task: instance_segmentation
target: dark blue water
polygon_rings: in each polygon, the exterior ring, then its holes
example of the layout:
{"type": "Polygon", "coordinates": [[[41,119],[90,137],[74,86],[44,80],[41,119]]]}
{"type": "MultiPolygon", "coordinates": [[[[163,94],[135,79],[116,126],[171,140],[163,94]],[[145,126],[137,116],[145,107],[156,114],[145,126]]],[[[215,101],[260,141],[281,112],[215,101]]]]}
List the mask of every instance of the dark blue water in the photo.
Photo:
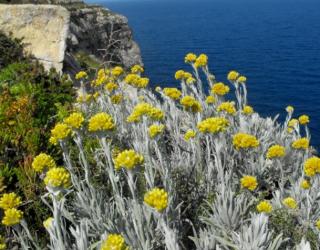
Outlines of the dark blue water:
{"type": "Polygon", "coordinates": [[[248,77],[249,102],[262,116],[273,116],[279,113],[283,119],[285,115],[284,108],[288,105],[294,106],[296,115],[307,113],[311,118],[312,144],[319,147],[320,141],[320,0],[244,0],[178,1],[172,0],[136,1],[130,0],[122,1],[118,0],[113,2],[105,2],[99,3],[128,17],[129,23],[133,30],[135,39],[140,46],[147,74],[151,79],[153,85],[176,85],[173,75],[176,70],[185,67],[183,61],[184,55],[189,52],[200,53],[206,53],[209,57],[210,68],[215,74],[219,81],[226,81],[226,73],[234,68],[248,77]]]}

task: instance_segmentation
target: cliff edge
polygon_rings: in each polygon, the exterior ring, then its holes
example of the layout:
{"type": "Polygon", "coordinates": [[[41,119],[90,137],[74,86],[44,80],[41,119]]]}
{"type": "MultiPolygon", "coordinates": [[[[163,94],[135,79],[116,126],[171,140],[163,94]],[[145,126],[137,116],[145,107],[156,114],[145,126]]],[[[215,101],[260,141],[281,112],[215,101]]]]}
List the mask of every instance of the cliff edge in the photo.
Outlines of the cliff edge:
{"type": "Polygon", "coordinates": [[[89,5],[77,0],[57,0],[53,1],[45,0],[36,1],[28,0],[16,0],[12,1],[0,0],[0,7],[0,30],[17,38],[24,38],[27,51],[43,63],[47,69],[54,67],[59,71],[73,74],[83,68],[87,68],[96,67],[102,63],[107,66],[112,65],[121,65],[128,68],[135,64],[142,64],[140,50],[137,44],[133,39],[132,31],[129,26],[127,18],[102,7],[94,5],[89,5]]]}

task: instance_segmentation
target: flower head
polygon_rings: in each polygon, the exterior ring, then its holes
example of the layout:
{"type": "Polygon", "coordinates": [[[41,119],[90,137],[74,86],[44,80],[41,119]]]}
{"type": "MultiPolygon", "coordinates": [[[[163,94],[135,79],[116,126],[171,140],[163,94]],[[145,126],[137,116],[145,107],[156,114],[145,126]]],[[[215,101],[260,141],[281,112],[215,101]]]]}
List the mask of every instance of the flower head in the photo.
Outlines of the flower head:
{"type": "Polygon", "coordinates": [[[131,67],[131,73],[135,74],[139,73],[143,73],[144,71],[143,67],[139,65],[133,65],[135,66],[131,67]]]}
{"type": "Polygon", "coordinates": [[[288,197],[284,199],[283,199],[282,203],[289,208],[293,209],[297,208],[297,202],[292,197],[288,197]]]}
{"type": "Polygon", "coordinates": [[[320,158],[315,156],[306,160],[304,164],[304,169],[305,175],[311,177],[315,175],[316,173],[320,173],[320,158]]]}
{"type": "Polygon", "coordinates": [[[46,185],[47,186],[55,188],[67,188],[71,185],[71,181],[69,172],[65,169],[61,167],[53,167],[55,168],[51,168],[46,174],[45,179],[44,177],[44,182],[46,185]]]}
{"type": "Polygon", "coordinates": [[[223,112],[223,111],[231,115],[234,115],[236,113],[236,109],[234,103],[235,102],[224,102],[220,104],[217,109],[218,112],[223,112]]]}
{"type": "Polygon", "coordinates": [[[122,235],[116,234],[109,234],[107,238],[102,242],[100,250],[129,250],[129,248],[126,244],[125,240],[122,235]]]}
{"type": "Polygon", "coordinates": [[[294,109],[292,106],[288,106],[287,105],[286,110],[288,113],[293,113],[294,109]]]}
{"type": "Polygon", "coordinates": [[[2,224],[6,226],[12,226],[20,223],[21,220],[23,215],[23,212],[15,208],[11,208],[4,211],[4,215],[2,220],[2,224]]]}
{"type": "Polygon", "coordinates": [[[37,172],[43,172],[43,170],[48,169],[55,167],[56,167],[56,164],[54,160],[51,156],[44,153],[40,153],[39,155],[35,157],[32,163],[32,168],[37,172]]]}
{"type": "Polygon", "coordinates": [[[108,91],[110,93],[115,90],[119,88],[119,87],[116,83],[112,82],[108,82],[104,87],[104,89],[108,91]]]}
{"type": "Polygon", "coordinates": [[[228,93],[230,89],[228,86],[221,82],[214,84],[211,89],[211,91],[212,93],[217,95],[222,96],[228,93]]]}
{"type": "Polygon", "coordinates": [[[63,123],[57,123],[53,129],[51,131],[51,135],[50,142],[53,142],[51,143],[56,144],[59,140],[63,140],[68,137],[71,133],[71,130],[67,124],[63,123]]]}
{"type": "Polygon", "coordinates": [[[197,57],[194,53],[188,53],[185,57],[185,62],[188,63],[192,63],[196,61],[197,57]]]}
{"type": "Polygon", "coordinates": [[[306,137],[298,139],[292,143],[292,147],[296,149],[303,149],[305,150],[309,148],[309,139],[308,139],[306,137]]]}
{"type": "Polygon", "coordinates": [[[181,95],[181,91],[176,88],[164,88],[163,91],[164,94],[170,98],[174,100],[178,100],[179,99],[181,95]]]}
{"type": "Polygon", "coordinates": [[[48,217],[44,222],[43,220],[43,225],[47,230],[52,226],[54,219],[53,217],[48,217]]]}
{"type": "Polygon", "coordinates": [[[227,79],[228,77],[228,80],[233,82],[237,80],[239,76],[239,73],[235,71],[230,71],[228,74],[227,79]]]}
{"type": "Polygon", "coordinates": [[[82,114],[77,112],[75,112],[71,114],[66,118],[64,119],[64,123],[70,126],[71,128],[78,129],[81,127],[84,121],[84,118],[82,114]]]}
{"type": "Polygon", "coordinates": [[[120,152],[114,160],[116,170],[120,170],[122,168],[126,168],[127,170],[131,170],[135,168],[136,166],[141,165],[144,161],[144,157],[133,150],[125,150],[121,152],[120,152]]]}
{"type": "Polygon", "coordinates": [[[112,98],[110,98],[112,103],[115,104],[119,104],[121,103],[123,99],[123,95],[121,94],[115,94],[110,97],[112,98]]]}
{"type": "Polygon", "coordinates": [[[267,158],[271,159],[274,158],[279,158],[284,157],[286,153],[285,149],[286,148],[280,145],[274,145],[270,147],[267,152],[267,158]]]}
{"type": "Polygon", "coordinates": [[[159,212],[161,212],[167,207],[168,203],[168,196],[167,192],[163,189],[158,188],[154,188],[146,193],[144,197],[144,202],[155,209],[159,212]]]}
{"type": "Polygon", "coordinates": [[[111,74],[116,77],[117,77],[124,73],[124,71],[122,67],[118,66],[114,67],[111,71],[111,74]]]}
{"type": "Polygon", "coordinates": [[[221,117],[210,117],[212,118],[208,118],[202,121],[197,124],[197,128],[198,128],[200,132],[205,133],[213,133],[213,134],[226,131],[229,125],[229,121],[225,118],[221,117]]]}
{"type": "Polygon", "coordinates": [[[187,111],[191,111],[195,113],[197,112],[201,112],[202,110],[201,104],[193,97],[191,96],[185,96],[180,100],[180,104],[184,106],[184,107],[187,111]]]}
{"type": "Polygon", "coordinates": [[[245,176],[243,176],[240,181],[241,183],[241,187],[247,189],[249,189],[251,191],[255,190],[257,188],[258,184],[256,177],[247,175],[245,176]]]}
{"type": "Polygon", "coordinates": [[[206,97],[206,101],[204,101],[208,104],[214,104],[216,101],[216,99],[212,96],[211,95],[206,97]]]}
{"type": "Polygon", "coordinates": [[[102,112],[91,117],[89,121],[89,126],[88,128],[89,132],[100,132],[105,131],[112,130],[116,127],[115,126],[113,119],[109,114],[102,112]]]}
{"type": "Polygon", "coordinates": [[[188,141],[196,136],[196,132],[193,130],[189,129],[189,131],[188,129],[184,136],[184,138],[187,142],[188,141]]]}
{"type": "Polygon", "coordinates": [[[302,180],[301,184],[300,182],[300,187],[304,189],[308,189],[312,186],[311,185],[309,181],[304,179],[305,180],[302,180]]]}
{"type": "Polygon", "coordinates": [[[236,80],[240,83],[246,83],[247,79],[245,76],[238,76],[240,77],[236,80]]]}
{"type": "Polygon", "coordinates": [[[18,207],[22,202],[21,203],[21,199],[16,193],[12,192],[11,193],[7,193],[3,194],[1,198],[0,199],[0,208],[4,209],[5,210],[18,207]]]}
{"type": "Polygon", "coordinates": [[[163,132],[164,128],[164,125],[160,124],[162,125],[152,124],[154,125],[149,126],[148,131],[150,137],[153,138],[157,136],[158,135],[163,132]]]}
{"type": "Polygon", "coordinates": [[[86,72],[82,71],[81,71],[77,73],[75,77],[75,79],[79,80],[80,79],[87,78],[88,76],[86,72]]]}
{"type": "Polygon", "coordinates": [[[258,212],[263,213],[270,213],[272,210],[273,209],[272,206],[269,201],[264,200],[264,201],[259,202],[259,203],[256,207],[258,212]]]}
{"type": "Polygon", "coordinates": [[[309,123],[309,116],[305,115],[301,115],[298,119],[300,124],[303,125],[305,125],[309,123]]]}
{"type": "Polygon", "coordinates": [[[253,148],[258,147],[260,143],[259,142],[255,136],[243,133],[238,133],[233,136],[233,144],[237,150],[242,149],[253,148]]]}
{"type": "Polygon", "coordinates": [[[244,107],[242,111],[243,114],[247,115],[251,115],[254,111],[252,107],[247,105],[245,106],[244,107]]]}
{"type": "Polygon", "coordinates": [[[200,54],[195,61],[194,65],[196,68],[201,67],[205,67],[208,63],[208,59],[207,55],[203,54],[200,54]]]}

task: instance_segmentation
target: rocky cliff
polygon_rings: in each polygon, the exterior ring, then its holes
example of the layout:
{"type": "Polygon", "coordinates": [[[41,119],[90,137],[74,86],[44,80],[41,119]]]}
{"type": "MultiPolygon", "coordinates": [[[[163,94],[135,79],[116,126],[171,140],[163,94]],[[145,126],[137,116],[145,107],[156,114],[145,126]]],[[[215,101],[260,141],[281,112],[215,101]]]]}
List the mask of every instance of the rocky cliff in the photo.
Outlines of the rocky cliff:
{"type": "Polygon", "coordinates": [[[37,59],[42,60],[47,68],[52,66],[59,70],[70,73],[74,73],[84,67],[95,67],[102,63],[109,65],[120,64],[127,68],[135,64],[142,64],[140,50],[133,38],[132,32],[128,24],[127,18],[100,6],[88,5],[76,0],[40,0],[36,1],[32,0],[13,0],[12,4],[0,4],[0,29],[7,33],[12,33],[12,35],[19,38],[23,37],[26,42],[28,49],[37,59]],[[20,5],[20,3],[30,3],[27,5],[20,5]],[[51,12],[48,15],[48,8],[51,12]],[[52,4],[51,6],[42,4],[52,4]],[[54,25],[60,21],[59,25],[54,25]]]}

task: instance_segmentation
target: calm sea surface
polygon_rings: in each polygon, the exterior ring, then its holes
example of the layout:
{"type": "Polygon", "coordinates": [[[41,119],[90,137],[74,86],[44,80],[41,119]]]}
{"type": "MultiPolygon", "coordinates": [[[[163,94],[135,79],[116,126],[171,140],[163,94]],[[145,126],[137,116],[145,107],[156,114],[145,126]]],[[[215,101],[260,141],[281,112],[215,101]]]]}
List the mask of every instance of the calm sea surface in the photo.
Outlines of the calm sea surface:
{"type": "Polygon", "coordinates": [[[178,85],[173,76],[176,70],[182,68],[188,69],[183,62],[184,55],[189,52],[206,53],[209,57],[210,68],[215,74],[219,81],[226,81],[226,73],[234,68],[248,77],[249,102],[262,116],[274,116],[279,113],[281,121],[285,116],[285,106],[290,105],[295,107],[296,116],[306,113],[311,117],[312,144],[319,149],[320,141],[320,0],[227,0],[195,1],[153,0],[149,1],[119,0],[114,1],[96,2],[124,15],[129,18],[129,23],[133,30],[135,39],[140,46],[146,70],[146,75],[151,78],[153,86],[178,85]]]}

